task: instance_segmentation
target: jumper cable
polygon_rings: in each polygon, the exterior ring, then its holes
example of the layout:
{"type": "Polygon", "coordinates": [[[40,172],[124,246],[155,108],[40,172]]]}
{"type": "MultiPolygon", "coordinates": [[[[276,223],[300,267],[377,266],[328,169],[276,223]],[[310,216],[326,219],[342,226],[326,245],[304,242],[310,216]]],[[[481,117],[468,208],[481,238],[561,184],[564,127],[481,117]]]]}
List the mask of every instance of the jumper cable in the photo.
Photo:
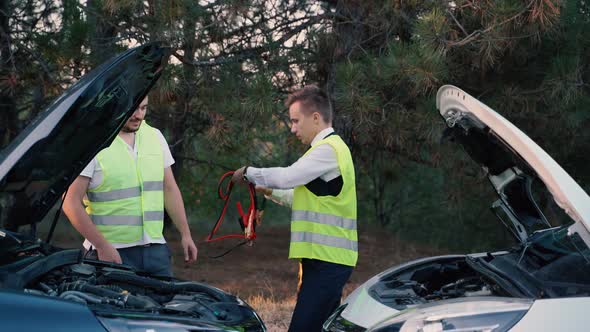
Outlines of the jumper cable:
{"type": "MultiPolygon", "coordinates": [[[[225,217],[229,203],[232,190],[234,184],[231,181],[231,177],[235,172],[231,171],[223,174],[218,183],[218,195],[220,199],[224,200],[224,204],[221,212],[205,242],[212,242],[232,238],[241,238],[245,240],[220,255],[214,256],[210,256],[210,258],[218,258],[224,256],[236,248],[245,244],[252,246],[253,242],[256,238],[256,226],[260,224],[263,213],[263,210],[257,210],[257,199],[255,190],[255,186],[251,183],[248,184],[248,191],[250,200],[250,204],[246,212],[244,212],[241,203],[237,201],[236,205],[239,215],[238,222],[244,234],[230,234],[222,236],[214,237],[221,225],[225,217]],[[225,187],[225,193],[223,184],[227,178],[230,178],[225,187]]],[[[263,206],[265,205],[263,201],[263,206]]]]}

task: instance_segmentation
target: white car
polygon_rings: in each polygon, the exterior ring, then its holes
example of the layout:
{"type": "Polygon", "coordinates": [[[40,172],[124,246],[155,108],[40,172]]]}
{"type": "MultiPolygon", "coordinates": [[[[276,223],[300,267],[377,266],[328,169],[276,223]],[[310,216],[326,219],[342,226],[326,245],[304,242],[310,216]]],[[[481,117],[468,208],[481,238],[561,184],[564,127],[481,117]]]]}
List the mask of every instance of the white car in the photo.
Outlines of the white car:
{"type": "Polygon", "coordinates": [[[432,257],[413,261],[391,268],[373,277],[355,290],[324,324],[324,331],[388,331],[590,331],[590,197],[549,155],[515,126],[491,109],[457,87],[447,85],[440,88],[437,95],[437,106],[452,136],[485,171],[499,198],[492,205],[492,209],[519,241],[519,245],[509,250],[474,254],[432,257]],[[567,221],[559,226],[545,215],[539,207],[552,199],[567,221]],[[548,192],[542,203],[537,201],[533,185],[539,185],[548,192]]]}

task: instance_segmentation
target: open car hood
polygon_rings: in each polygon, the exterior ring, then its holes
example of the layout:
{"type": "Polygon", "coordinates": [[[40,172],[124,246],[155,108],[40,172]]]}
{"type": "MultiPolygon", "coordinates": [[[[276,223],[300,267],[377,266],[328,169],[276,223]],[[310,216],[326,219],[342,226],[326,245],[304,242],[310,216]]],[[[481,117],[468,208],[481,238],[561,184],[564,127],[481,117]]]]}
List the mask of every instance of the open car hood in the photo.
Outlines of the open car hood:
{"type": "Polygon", "coordinates": [[[98,152],[109,145],[160,76],[161,70],[166,66],[169,49],[155,44],[147,44],[129,50],[105,63],[85,75],[35,118],[16,139],[0,153],[0,228],[15,229],[22,225],[33,224],[41,220],[82,170],[98,152]]]}
{"type": "Polygon", "coordinates": [[[590,246],[590,197],[550,156],[518,128],[493,110],[457,87],[446,85],[439,89],[436,100],[438,110],[448,126],[447,132],[462,145],[465,151],[485,170],[492,185],[500,197],[491,207],[501,217],[519,241],[524,242],[536,230],[551,227],[533,198],[531,191],[532,182],[538,180],[544,184],[556,203],[560,207],[572,218],[573,222],[569,227],[570,234],[577,233],[590,246]]]}

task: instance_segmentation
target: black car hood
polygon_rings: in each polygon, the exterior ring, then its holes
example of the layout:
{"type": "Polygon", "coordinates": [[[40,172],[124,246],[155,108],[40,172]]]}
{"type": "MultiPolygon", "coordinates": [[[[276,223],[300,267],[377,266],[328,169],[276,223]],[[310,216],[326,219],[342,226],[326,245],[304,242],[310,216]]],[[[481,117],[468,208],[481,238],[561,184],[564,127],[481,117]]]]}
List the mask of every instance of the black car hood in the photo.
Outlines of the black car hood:
{"type": "Polygon", "coordinates": [[[437,107],[448,127],[447,134],[460,144],[473,160],[483,168],[500,199],[492,204],[493,210],[508,227],[519,241],[523,243],[535,232],[551,226],[537,204],[533,195],[532,186],[534,182],[546,190],[556,203],[571,219],[570,233],[578,233],[586,243],[590,245],[590,198],[586,193],[552,158],[524,133],[511,123],[493,110],[465,92],[453,86],[447,85],[440,88],[437,95],[437,107]]]}
{"type": "Polygon", "coordinates": [[[84,76],[46,109],[37,116],[15,140],[0,153],[0,228],[15,229],[19,226],[37,223],[43,218],[81,171],[98,152],[109,145],[160,76],[161,70],[165,67],[170,52],[168,48],[152,43],[133,48],[103,64],[84,76]]]}

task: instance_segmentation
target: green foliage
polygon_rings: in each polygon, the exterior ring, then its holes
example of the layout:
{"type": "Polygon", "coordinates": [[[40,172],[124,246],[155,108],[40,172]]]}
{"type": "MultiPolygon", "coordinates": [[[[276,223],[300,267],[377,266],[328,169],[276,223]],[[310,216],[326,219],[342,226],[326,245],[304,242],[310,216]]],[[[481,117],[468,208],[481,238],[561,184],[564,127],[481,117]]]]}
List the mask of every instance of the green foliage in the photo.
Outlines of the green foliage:
{"type": "Polygon", "coordinates": [[[555,106],[566,107],[575,101],[583,92],[583,90],[576,87],[580,84],[583,63],[578,55],[571,55],[566,53],[566,54],[554,56],[551,60],[551,64],[547,71],[546,78],[544,82],[544,88],[550,91],[550,97],[554,100],[561,100],[560,104],[555,106]]]}
{"type": "MultiPolygon", "coordinates": [[[[428,243],[436,247],[442,247],[458,251],[467,249],[476,250],[490,250],[499,245],[508,246],[513,242],[488,208],[495,199],[494,194],[486,179],[458,177],[453,175],[454,169],[446,169],[426,167],[422,165],[409,163],[404,170],[404,176],[394,186],[403,192],[397,218],[391,227],[402,237],[421,242],[428,238],[428,243]]],[[[457,158],[456,153],[452,152],[442,158],[457,158]]],[[[464,165],[470,169],[475,165],[464,165]]],[[[456,165],[456,159],[449,161],[456,165]]]]}
{"type": "MultiPolygon", "coordinates": [[[[590,148],[584,128],[590,113],[587,109],[589,72],[587,36],[582,36],[589,27],[587,17],[576,2],[558,3],[554,1],[507,1],[458,1],[453,4],[430,3],[422,0],[411,9],[394,4],[395,14],[405,13],[404,29],[410,29],[411,40],[393,33],[383,46],[366,49],[364,54],[352,52],[336,66],[334,93],[338,113],[351,120],[353,131],[351,143],[357,167],[359,191],[364,193],[362,207],[377,222],[413,239],[455,249],[487,248],[506,243],[509,239],[488,210],[489,205],[496,199],[481,171],[455,146],[440,146],[437,142],[443,127],[434,105],[434,93],[441,85],[452,83],[478,97],[523,129],[579,179],[588,179],[583,170],[587,161],[579,152],[590,148]]],[[[373,12],[363,15],[369,31],[375,27],[373,12]]]]}
{"type": "MultiPolygon", "coordinates": [[[[162,130],[172,147],[177,163],[175,167],[192,220],[212,221],[217,217],[219,202],[215,195],[219,175],[243,165],[288,166],[305,149],[289,135],[288,118],[282,102],[288,92],[308,82],[318,83],[331,93],[336,111],[335,129],[349,142],[355,162],[359,195],[359,220],[381,224],[407,238],[455,250],[486,249],[509,241],[487,209],[495,197],[480,169],[455,146],[439,143],[444,125],[435,107],[435,93],[442,84],[454,84],[482,100],[529,134],[586,188],[590,180],[585,167],[590,163],[588,126],[590,119],[590,11],[585,1],[527,0],[471,1],[396,0],[319,2],[312,0],[150,1],[128,0],[61,1],[35,0],[31,2],[11,1],[11,55],[0,73],[2,97],[17,105],[3,125],[2,140],[15,135],[40,109],[83,74],[110,56],[137,43],[160,41],[174,49],[170,62],[150,97],[148,121],[162,130]]],[[[268,204],[267,220],[288,221],[288,211],[268,204]]]]}
{"type": "Polygon", "coordinates": [[[444,54],[447,50],[446,40],[449,36],[451,29],[447,21],[447,18],[443,9],[436,7],[424,15],[422,19],[417,22],[416,27],[416,38],[421,45],[428,50],[435,50],[435,52],[444,54]]]}

